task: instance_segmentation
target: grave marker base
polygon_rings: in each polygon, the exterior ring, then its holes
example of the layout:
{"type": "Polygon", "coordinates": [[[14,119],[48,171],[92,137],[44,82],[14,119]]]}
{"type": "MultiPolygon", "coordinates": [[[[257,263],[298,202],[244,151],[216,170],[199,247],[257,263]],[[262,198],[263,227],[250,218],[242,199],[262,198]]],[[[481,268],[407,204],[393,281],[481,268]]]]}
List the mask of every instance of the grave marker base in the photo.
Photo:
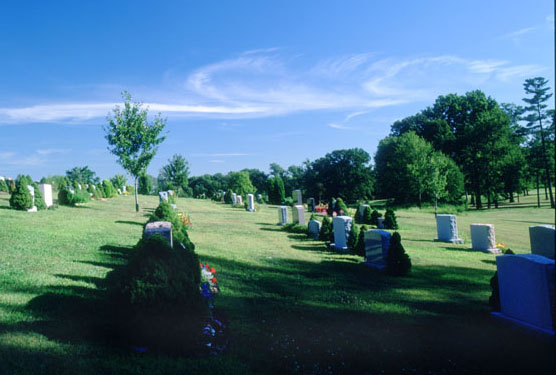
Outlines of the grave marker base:
{"type": "Polygon", "coordinates": [[[527,322],[507,316],[500,312],[491,312],[491,315],[499,319],[501,319],[511,323],[531,330],[539,333],[553,337],[555,336],[555,331],[537,326],[527,322]]]}
{"type": "Polygon", "coordinates": [[[447,240],[442,240],[438,238],[436,238],[435,237],[434,242],[442,242],[456,244],[464,244],[464,240],[460,238],[453,239],[447,240]]]}

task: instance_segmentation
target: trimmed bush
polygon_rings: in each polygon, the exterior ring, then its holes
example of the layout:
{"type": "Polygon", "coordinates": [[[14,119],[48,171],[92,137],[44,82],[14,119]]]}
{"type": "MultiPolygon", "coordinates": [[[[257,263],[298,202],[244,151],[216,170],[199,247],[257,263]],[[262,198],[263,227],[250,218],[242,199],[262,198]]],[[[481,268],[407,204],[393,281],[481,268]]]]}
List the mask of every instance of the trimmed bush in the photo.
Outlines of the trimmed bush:
{"type": "Polygon", "coordinates": [[[0,192],[8,192],[9,190],[8,184],[7,184],[5,180],[0,180],[0,192]]]}
{"type": "Polygon", "coordinates": [[[11,194],[15,191],[16,187],[16,185],[14,181],[15,180],[11,180],[8,184],[8,192],[11,194]]]}
{"type": "Polygon", "coordinates": [[[368,230],[368,229],[366,225],[362,225],[359,231],[357,244],[355,250],[355,254],[364,257],[366,256],[365,249],[364,233],[368,230]]]}
{"type": "Polygon", "coordinates": [[[73,194],[67,187],[62,187],[58,193],[58,204],[63,205],[73,206],[77,203],[85,203],[90,201],[90,196],[88,192],[84,190],[75,190],[73,194]]]}
{"type": "Polygon", "coordinates": [[[32,185],[34,189],[35,200],[35,205],[37,208],[37,210],[43,210],[47,209],[47,207],[41,192],[37,184],[33,182],[32,185]]]}
{"type": "Polygon", "coordinates": [[[354,253],[355,253],[359,239],[359,228],[357,224],[353,223],[351,227],[351,230],[348,238],[347,245],[350,251],[354,253]]]}
{"type": "Polygon", "coordinates": [[[387,209],[385,214],[385,218],[383,223],[385,228],[388,229],[398,229],[397,219],[395,213],[392,209],[387,209]]]}
{"type": "Polygon", "coordinates": [[[191,250],[183,249],[178,243],[172,248],[164,238],[157,234],[147,239],[141,239],[133,250],[128,263],[108,273],[106,280],[110,305],[114,314],[114,327],[124,345],[147,346],[153,351],[174,354],[193,354],[202,349],[202,327],[207,315],[207,305],[200,293],[200,273],[198,256],[191,250]]]}
{"type": "Polygon", "coordinates": [[[335,210],[338,216],[339,215],[347,215],[347,207],[342,198],[337,198],[336,201],[335,210]],[[342,211],[344,212],[341,212],[342,211]]]}
{"type": "Polygon", "coordinates": [[[390,239],[390,245],[388,251],[388,255],[386,260],[387,266],[387,271],[390,275],[397,276],[402,276],[406,275],[410,272],[411,268],[411,260],[405,251],[401,242],[401,237],[398,232],[394,232],[390,239]]]}
{"type": "Polygon", "coordinates": [[[319,240],[324,241],[329,241],[331,232],[332,232],[332,236],[333,234],[332,223],[328,216],[324,216],[321,226],[320,232],[319,235],[319,240]]]}
{"type": "Polygon", "coordinates": [[[233,192],[229,189],[225,192],[224,199],[224,203],[228,204],[232,204],[233,203],[232,196],[233,192]]]}
{"type": "Polygon", "coordinates": [[[117,192],[113,185],[111,181],[107,179],[104,179],[102,183],[102,187],[104,194],[106,198],[111,198],[116,196],[117,194],[117,192]]]}
{"type": "Polygon", "coordinates": [[[28,189],[26,185],[31,185],[31,181],[28,180],[26,176],[21,175],[16,178],[15,188],[10,198],[9,202],[11,207],[18,210],[27,210],[33,207],[33,198],[28,189]]]}
{"type": "Polygon", "coordinates": [[[368,224],[378,226],[378,218],[382,217],[382,214],[380,213],[375,209],[373,209],[370,215],[368,224]]]}
{"type": "Polygon", "coordinates": [[[183,243],[186,248],[194,252],[195,247],[193,243],[191,242],[187,233],[187,228],[174,210],[170,204],[163,201],[159,205],[150,217],[148,222],[161,221],[169,221],[172,225],[172,230],[173,242],[177,244],[183,243]]]}

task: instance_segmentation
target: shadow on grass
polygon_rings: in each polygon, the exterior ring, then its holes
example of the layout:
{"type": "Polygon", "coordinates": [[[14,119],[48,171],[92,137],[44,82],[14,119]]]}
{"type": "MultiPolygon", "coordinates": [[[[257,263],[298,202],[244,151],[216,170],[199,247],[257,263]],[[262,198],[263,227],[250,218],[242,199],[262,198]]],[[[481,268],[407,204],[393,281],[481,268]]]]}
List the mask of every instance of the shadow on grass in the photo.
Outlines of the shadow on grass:
{"type": "Polygon", "coordinates": [[[496,265],[496,261],[494,260],[481,260],[481,262],[488,264],[496,265]]]}
{"type": "Polygon", "coordinates": [[[141,222],[131,221],[116,220],[115,223],[123,224],[136,225],[142,226],[146,223],[141,222]]]}
{"type": "Polygon", "coordinates": [[[306,245],[292,245],[290,246],[294,249],[305,251],[309,251],[320,252],[327,251],[328,249],[324,242],[319,242],[318,244],[306,245]]]}
{"type": "Polygon", "coordinates": [[[477,253],[482,253],[480,251],[465,247],[466,248],[452,247],[447,246],[445,247],[441,247],[446,250],[458,252],[477,253]]]}
{"type": "Polygon", "coordinates": [[[271,231],[273,232],[282,231],[281,228],[270,228],[262,227],[260,228],[259,229],[259,230],[266,231],[271,231]]]}

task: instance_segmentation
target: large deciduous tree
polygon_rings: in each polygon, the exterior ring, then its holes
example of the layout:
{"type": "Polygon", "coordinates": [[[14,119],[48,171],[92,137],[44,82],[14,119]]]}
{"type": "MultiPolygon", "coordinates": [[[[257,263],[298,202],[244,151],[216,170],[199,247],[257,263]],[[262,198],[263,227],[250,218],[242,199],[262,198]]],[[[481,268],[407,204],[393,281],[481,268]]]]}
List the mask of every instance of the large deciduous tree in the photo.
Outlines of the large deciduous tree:
{"type": "Polygon", "coordinates": [[[142,103],[132,103],[130,94],[126,91],[121,94],[124,101],[123,109],[118,105],[114,108],[112,114],[107,117],[108,125],[104,127],[109,151],[118,157],[118,163],[129,173],[134,177],[134,186],[136,211],[139,212],[138,191],[138,178],[145,173],[148,166],[158,150],[158,146],[166,137],[160,135],[166,124],[166,120],[157,115],[150,123],[147,117],[148,113],[147,109],[144,109],[142,103]]]}
{"type": "Polygon", "coordinates": [[[524,85],[524,89],[527,95],[533,95],[528,98],[522,98],[528,105],[525,109],[527,125],[530,134],[540,137],[542,152],[542,164],[545,171],[546,185],[548,185],[551,207],[555,208],[554,198],[552,194],[552,188],[551,173],[547,155],[547,149],[545,131],[543,127],[543,120],[545,128],[547,120],[550,120],[546,102],[552,97],[552,93],[549,93],[548,80],[542,77],[536,77],[534,78],[526,79],[524,85]]]}
{"type": "Polygon", "coordinates": [[[179,196],[187,196],[190,190],[188,185],[189,167],[188,161],[182,156],[176,153],[161,170],[159,176],[159,180],[162,181],[166,189],[176,190],[176,194],[179,196]]]}

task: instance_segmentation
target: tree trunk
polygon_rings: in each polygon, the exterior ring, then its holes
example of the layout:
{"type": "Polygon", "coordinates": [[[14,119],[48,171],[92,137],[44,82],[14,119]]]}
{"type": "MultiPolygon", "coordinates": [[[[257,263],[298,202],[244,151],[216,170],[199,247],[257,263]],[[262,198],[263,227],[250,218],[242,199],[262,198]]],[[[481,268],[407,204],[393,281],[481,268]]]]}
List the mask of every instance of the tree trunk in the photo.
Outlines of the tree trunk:
{"type": "Polygon", "coordinates": [[[544,185],[545,199],[546,200],[548,201],[547,183],[547,179],[545,178],[543,181],[544,185]]]}
{"type": "Polygon", "coordinates": [[[512,203],[516,202],[515,201],[514,199],[514,195],[513,191],[510,191],[510,198],[509,202],[512,203]]]}
{"type": "Polygon", "coordinates": [[[516,193],[517,198],[517,202],[520,203],[519,192],[516,193]]]}
{"type": "Polygon", "coordinates": [[[135,200],[136,212],[139,212],[138,194],[138,177],[135,177],[134,181],[135,193],[135,200]]]}
{"type": "Polygon", "coordinates": [[[482,208],[481,193],[480,189],[481,188],[477,187],[475,193],[475,201],[476,209],[480,209],[482,208]]]}
{"type": "Polygon", "coordinates": [[[537,107],[539,118],[540,131],[541,135],[541,140],[543,155],[543,159],[545,170],[546,176],[546,180],[547,182],[550,195],[550,203],[552,208],[554,208],[555,207],[554,198],[552,194],[552,185],[550,176],[550,172],[548,164],[548,161],[546,157],[546,151],[544,135],[542,124],[540,109],[540,103],[537,107]]]}
{"type": "Polygon", "coordinates": [[[539,182],[539,172],[537,169],[536,178],[537,198],[537,207],[540,208],[540,199],[539,182]]]}
{"type": "Polygon", "coordinates": [[[419,208],[421,208],[422,201],[421,200],[421,193],[419,190],[419,208]]]}

